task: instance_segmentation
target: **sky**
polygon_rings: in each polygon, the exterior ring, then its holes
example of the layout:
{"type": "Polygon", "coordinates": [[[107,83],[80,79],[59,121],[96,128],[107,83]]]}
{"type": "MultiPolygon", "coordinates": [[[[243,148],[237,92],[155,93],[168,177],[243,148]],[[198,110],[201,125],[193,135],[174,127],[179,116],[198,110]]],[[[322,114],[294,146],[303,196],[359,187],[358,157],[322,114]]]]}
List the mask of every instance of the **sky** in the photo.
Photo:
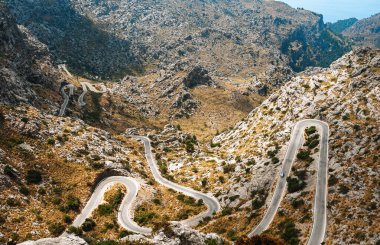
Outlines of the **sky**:
{"type": "Polygon", "coordinates": [[[360,19],[366,18],[372,15],[380,12],[380,0],[280,0],[286,3],[293,7],[301,7],[308,10],[322,14],[323,14],[325,22],[334,22],[338,20],[347,19],[353,17],[360,19]]]}

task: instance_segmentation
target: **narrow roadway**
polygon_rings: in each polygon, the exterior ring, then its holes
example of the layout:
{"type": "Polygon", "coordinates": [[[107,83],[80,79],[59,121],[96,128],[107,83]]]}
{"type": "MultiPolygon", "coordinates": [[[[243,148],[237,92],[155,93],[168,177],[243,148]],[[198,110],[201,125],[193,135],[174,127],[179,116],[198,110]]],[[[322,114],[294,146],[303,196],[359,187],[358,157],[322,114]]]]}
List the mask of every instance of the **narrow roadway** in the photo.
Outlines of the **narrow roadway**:
{"type": "Polygon", "coordinates": [[[178,184],[172,182],[162,177],[161,175],[155,159],[152,153],[151,143],[149,138],[142,136],[130,136],[134,138],[142,141],[144,145],[145,149],[145,156],[148,162],[150,169],[155,180],[166,187],[175,190],[184,194],[192,197],[196,199],[202,199],[204,203],[208,208],[206,212],[201,213],[188,219],[181,221],[182,224],[189,226],[196,226],[203,218],[211,216],[216,212],[220,211],[220,205],[217,199],[211,195],[206,194],[178,184]]]}
{"type": "Polygon", "coordinates": [[[106,87],[104,84],[101,84],[101,90],[97,90],[94,86],[93,84],[86,82],[80,82],[81,85],[83,90],[82,94],[79,97],[78,102],[81,107],[87,104],[83,101],[83,99],[87,92],[88,91],[87,88],[91,91],[97,93],[103,93],[107,92],[107,88],[106,87]]]}
{"type": "Polygon", "coordinates": [[[60,109],[59,116],[63,116],[65,112],[67,106],[70,98],[70,96],[72,96],[74,92],[74,88],[76,88],[71,84],[67,84],[69,85],[64,85],[61,89],[61,93],[64,98],[64,100],[63,104],[62,104],[60,109]],[[65,89],[68,88],[69,88],[69,95],[66,94],[65,89]]]}
{"type": "Polygon", "coordinates": [[[124,184],[127,188],[127,193],[123,199],[120,205],[118,212],[118,221],[121,226],[126,229],[130,231],[142,234],[151,234],[151,228],[140,227],[132,220],[133,214],[133,209],[132,205],[136,197],[140,187],[137,181],[132,178],[128,177],[120,176],[113,176],[105,179],[99,183],[86,205],[79,215],[77,216],[72,225],[76,227],[81,226],[84,222],[86,218],[90,217],[92,212],[95,210],[98,205],[102,203],[104,194],[112,185],[119,183],[124,184]]]}
{"type": "Polygon", "coordinates": [[[293,130],[282,167],[281,172],[285,174],[281,178],[279,174],[279,179],[270,204],[268,209],[258,226],[251,231],[248,236],[250,237],[261,233],[267,229],[273,221],[286,190],[286,179],[289,175],[290,172],[299,148],[300,148],[303,141],[304,129],[309,126],[316,126],[321,136],[320,141],[320,146],[319,157],[317,167],[317,177],[316,192],[313,213],[313,228],[307,244],[310,245],[320,245],[324,239],[327,221],[326,205],[327,199],[328,149],[329,128],[327,123],[318,120],[310,119],[297,122],[293,130]]]}

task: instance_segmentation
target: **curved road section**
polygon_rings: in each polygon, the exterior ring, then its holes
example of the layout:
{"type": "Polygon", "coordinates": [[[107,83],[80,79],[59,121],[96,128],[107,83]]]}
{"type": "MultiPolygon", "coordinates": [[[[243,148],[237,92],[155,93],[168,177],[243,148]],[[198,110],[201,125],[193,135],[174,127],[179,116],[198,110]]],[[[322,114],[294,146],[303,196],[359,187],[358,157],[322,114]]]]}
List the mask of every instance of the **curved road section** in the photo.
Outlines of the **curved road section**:
{"type": "Polygon", "coordinates": [[[138,226],[132,219],[133,215],[133,209],[132,205],[137,195],[139,189],[139,185],[137,181],[132,178],[121,176],[113,176],[105,179],[99,183],[80,215],[77,216],[72,225],[77,227],[81,226],[84,222],[86,218],[90,217],[92,213],[98,205],[102,203],[104,194],[108,188],[115,184],[120,183],[127,187],[127,195],[123,199],[120,205],[118,212],[118,221],[122,227],[133,232],[144,234],[150,234],[152,230],[148,228],[138,226]]]}
{"type": "Polygon", "coordinates": [[[103,84],[101,84],[101,90],[96,89],[93,84],[86,82],[80,82],[83,90],[82,94],[79,97],[78,102],[81,107],[85,105],[87,105],[86,104],[83,99],[87,92],[88,92],[87,88],[91,91],[97,93],[103,93],[107,92],[107,89],[105,85],[103,84]]]}
{"type": "Polygon", "coordinates": [[[68,85],[64,85],[61,89],[61,93],[64,98],[64,100],[63,104],[62,104],[60,109],[59,116],[63,116],[67,107],[69,100],[70,96],[72,96],[74,92],[74,88],[76,88],[71,84],[66,84],[68,85]],[[69,88],[69,94],[67,95],[65,91],[66,88],[69,88]]]}
{"type": "Polygon", "coordinates": [[[211,216],[216,212],[220,210],[220,205],[217,199],[212,196],[192,189],[187,187],[182,186],[167,180],[161,176],[160,172],[154,157],[152,153],[152,149],[150,139],[146,137],[142,136],[130,136],[134,138],[142,141],[144,145],[145,149],[145,156],[148,162],[151,171],[153,176],[157,182],[165,186],[165,187],[173,189],[184,194],[192,197],[196,199],[202,199],[204,203],[208,208],[206,212],[201,213],[188,219],[181,221],[182,224],[189,226],[196,226],[203,218],[211,216]]]}
{"type": "Polygon", "coordinates": [[[312,231],[307,244],[310,245],[318,245],[322,243],[324,239],[327,221],[326,205],[327,201],[327,188],[328,154],[328,148],[329,128],[327,123],[317,120],[309,119],[300,121],[294,127],[283,163],[281,171],[284,175],[279,179],[269,207],[263,218],[257,227],[256,227],[249,233],[249,237],[259,234],[268,229],[276,214],[286,190],[286,179],[289,174],[299,148],[300,148],[303,141],[304,129],[309,126],[316,126],[321,136],[320,145],[319,160],[317,166],[317,179],[316,192],[313,213],[313,224],[312,231]]]}

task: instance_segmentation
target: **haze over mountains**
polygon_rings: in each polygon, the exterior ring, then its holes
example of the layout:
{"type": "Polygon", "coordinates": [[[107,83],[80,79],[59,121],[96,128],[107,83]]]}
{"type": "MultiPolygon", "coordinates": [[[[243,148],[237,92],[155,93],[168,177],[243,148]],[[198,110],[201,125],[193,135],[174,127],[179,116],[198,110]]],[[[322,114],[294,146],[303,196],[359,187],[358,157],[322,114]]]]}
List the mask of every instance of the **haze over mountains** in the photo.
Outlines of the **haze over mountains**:
{"type": "Polygon", "coordinates": [[[0,244],[53,244],[215,244],[249,244],[260,241],[270,241],[274,244],[307,244],[309,240],[314,220],[315,197],[319,186],[328,190],[326,206],[327,223],[322,235],[326,244],[378,244],[380,240],[378,194],[380,139],[380,59],[379,14],[363,20],[351,19],[325,24],[321,15],[274,1],[249,0],[162,0],[132,1],[81,0],[43,1],[10,0],[0,6],[0,244]],[[327,123],[330,131],[327,142],[322,141],[320,128],[305,127],[290,173],[284,173],[282,163],[296,123],[305,119],[314,119],[327,123]],[[265,235],[246,237],[260,222],[271,205],[271,200],[280,178],[287,182],[284,197],[265,235]],[[99,182],[113,176],[125,176],[137,183],[134,188],[115,181],[101,194],[94,191],[99,182]],[[103,201],[101,205],[95,205],[86,220],[74,227],[74,221],[84,209],[90,197],[103,201]],[[136,228],[132,233],[128,222],[120,222],[119,207],[125,203],[131,204],[125,213],[136,228]],[[328,164],[328,182],[325,187],[319,183],[320,164],[328,164]],[[191,227],[181,221],[204,215],[211,206],[217,212],[208,215],[191,227]],[[328,163],[321,163],[319,156],[323,144],[328,144],[328,163]],[[194,191],[208,194],[209,200],[192,195],[194,191]],[[135,192],[137,196],[123,201],[124,196],[135,192]],[[130,135],[148,136],[140,141],[130,135]]]}

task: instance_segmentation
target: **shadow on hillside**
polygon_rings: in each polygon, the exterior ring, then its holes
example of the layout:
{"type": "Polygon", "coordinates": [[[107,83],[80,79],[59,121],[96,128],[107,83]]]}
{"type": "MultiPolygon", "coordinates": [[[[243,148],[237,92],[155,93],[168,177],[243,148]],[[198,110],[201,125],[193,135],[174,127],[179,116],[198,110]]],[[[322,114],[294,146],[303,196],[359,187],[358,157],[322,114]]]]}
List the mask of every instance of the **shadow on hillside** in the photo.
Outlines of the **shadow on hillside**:
{"type": "Polygon", "coordinates": [[[9,0],[8,4],[11,10],[15,15],[19,24],[25,25],[40,41],[48,45],[57,63],[67,63],[74,72],[81,74],[93,76],[100,76],[104,78],[118,78],[125,74],[142,73],[143,69],[141,62],[131,53],[129,41],[121,39],[110,33],[103,30],[89,19],[77,13],[68,0],[37,0],[33,1],[17,0],[9,0]]]}

